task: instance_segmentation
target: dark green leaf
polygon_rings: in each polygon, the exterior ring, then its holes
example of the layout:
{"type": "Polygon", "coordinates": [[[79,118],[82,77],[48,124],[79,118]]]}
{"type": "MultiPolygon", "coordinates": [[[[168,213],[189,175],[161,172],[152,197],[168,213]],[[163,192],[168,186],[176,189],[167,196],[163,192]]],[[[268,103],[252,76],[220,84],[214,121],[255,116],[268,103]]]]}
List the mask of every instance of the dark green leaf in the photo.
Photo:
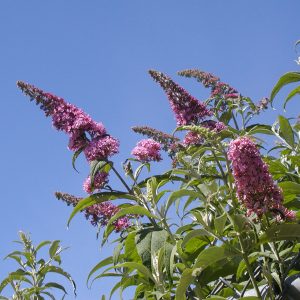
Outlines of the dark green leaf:
{"type": "Polygon", "coordinates": [[[47,283],[43,286],[47,287],[54,288],[62,290],[66,295],[67,293],[67,292],[63,286],[55,282],[50,282],[48,283],[47,283]]]}
{"type": "Polygon", "coordinates": [[[72,166],[75,171],[79,173],[77,169],[76,168],[75,164],[76,160],[83,150],[85,148],[82,148],[78,149],[78,150],[74,152],[72,159],[72,166]]]}

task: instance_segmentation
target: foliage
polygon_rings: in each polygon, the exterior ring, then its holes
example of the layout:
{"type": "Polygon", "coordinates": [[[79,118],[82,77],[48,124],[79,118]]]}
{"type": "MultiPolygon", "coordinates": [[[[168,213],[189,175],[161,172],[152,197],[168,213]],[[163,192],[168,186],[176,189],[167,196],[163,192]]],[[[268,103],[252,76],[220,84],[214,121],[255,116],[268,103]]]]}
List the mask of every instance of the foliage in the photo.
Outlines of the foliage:
{"type": "MultiPolygon", "coordinates": [[[[22,251],[18,250],[14,251],[5,257],[16,261],[19,266],[18,269],[8,274],[8,275],[0,284],[0,294],[2,295],[2,292],[9,284],[12,288],[14,293],[11,299],[22,300],[41,300],[46,298],[55,299],[55,298],[51,290],[54,289],[59,290],[64,293],[62,300],[67,293],[67,292],[64,286],[58,282],[45,281],[50,274],[54,273],[64,277],[71,283],[75,296],[76,288],[75,283],[69,274],[60,267],[61,263],[61,253],[64,249],[60,245],[60,241],[56,240],[52,242],[47,240],[40,243],[35,247],[32,242],[29,236],[22,232],[19,232],[20,241],[16,241],[23,246],[22,251]],[[49,247],[48,251],[49,257],[48,259],[38,258],[38,252],[45,246],[49,247]]],[[[9,298],[0,295],[0,299],[9,299],[9,298]]]]}
{"type": "MultiPolygon", "coordinates": [[[[256,118],[261,115],[284,85],[300,80],[300,72],[291,72],[284,75],[275,86],[270,99],[264,98],[257,104],[213,75],[199,70],[182,70],[179,75],[195,79],[211,90],[210,97],[204,102],[199,101],[163,73],[151,70],[150,74],[166,93],[178,125],[171,135],[147,126],[135,126],[133,131],[145,135],[150,139],[139,142],[132,153],[136,158],[129,158],[123,165],[125,177],[117,171],[110,157],[118,152],[118,142],[109,136],[103,126],[91,120],[89,116],[62,99],[19,81],[18,86],[38,104],[53,120],[54,126],[70,135],[71,150],[75,152],[72,162],[74,169],[76,159],[80,153],[84,153],[91,167],[87,190],[91,195],[83,199],[64,193],[56,193],[58,198],[75,207],[68,222],[79,212],[84,211],[86,215],[102,232],[102,247],[112,235],[118,234],[113,255],[102,259],[88,274],[88,285],[104,277],[116,277],[118,281],[111,291],[109,299],[119,290],[121,299],[124,289],[135,288],[133,299],[157,300],[212,299],[282,299],[289,293],[289,280],[300,274],[300,231],[299,216],[300,176],[299,172],[300,154],[300,124],[280,115],[273,125],[257,123],[256,118]],[[160,150],[164,150],[171,160],[172,165],[170,170],[158,175],[151,174],[151,163],[161,159],[160,150]],[[120,191],[108,185],[107,177],[109,173],[115,174],[125,188],[120,191]],[[266,134],[276,140],[276,146],[269,146],[264,140],[266,134]],[[105,172],[105,179],[98,183],[96,175],[105,172]],[[111,204],[116,200],[123,200],[121,204],[111,204]],[[186,133],[182,140],[182,132],[186,133]]],[[[288,95],[285,104],[300,92],[298,87],[288,95]]]]}

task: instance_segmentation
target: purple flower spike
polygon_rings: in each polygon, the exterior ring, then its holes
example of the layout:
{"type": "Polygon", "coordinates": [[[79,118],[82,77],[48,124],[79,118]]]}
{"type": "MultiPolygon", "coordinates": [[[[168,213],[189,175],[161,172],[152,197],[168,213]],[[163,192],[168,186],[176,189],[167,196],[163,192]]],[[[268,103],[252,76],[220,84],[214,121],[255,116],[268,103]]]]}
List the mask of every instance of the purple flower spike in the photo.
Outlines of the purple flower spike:
{"type": "Polygon", "coordinates": [[[209,110],[205,104],[199,101],[191,95],[185,90],[177,84],[170,78],[164,74],[158,71],[150,70],[149,72],[153,79],[160,84],[160,85],[166,93],[168,97],[171,107],[175,115],[177,121],[177,125],[184,125],[197,124],[206,117],[212,115],[212,111],[209,110]]]}

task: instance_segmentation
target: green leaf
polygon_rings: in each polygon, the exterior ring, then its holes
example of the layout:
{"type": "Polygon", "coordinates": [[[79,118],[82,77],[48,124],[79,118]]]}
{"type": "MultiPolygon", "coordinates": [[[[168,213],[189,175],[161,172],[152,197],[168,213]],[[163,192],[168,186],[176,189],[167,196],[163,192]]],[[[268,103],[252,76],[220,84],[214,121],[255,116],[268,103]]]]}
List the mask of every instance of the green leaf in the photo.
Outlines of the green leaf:
{"type": "Polygon", "coordinates": [[[271,103],[272,103],[275,97],[282,87],[290,83],[300,81],[300,73],[298,72],[289,72],[285,74],[278,80],[271,93],[270,99],[271,103]]]}
{"type": "Polygon", "coordinates": [[[245,128],[246,132],[250,135],[259,134],[274,135],[273,130],[272,132],[272,127],[269,125],[258,124],[254,124],[245,128]]]}
{"type": "Polygon", "coordinates": [[[199,193],[196,192],[192,190],[181,189],[183,190],[179,190],[172,193],[168,199],[166,205],[166,212],[172,204],[175,201],[179,198],[187,196],[196,198],[199,197],[199,193]]]}
{"type": "Polygon", "coordinates": [[[294,134],[291,126],[288,120],[284,117],[280,115],[279,114],[278,121],[279,119],[280,133],[281,137],[291,146],[294,147],[294,142],[295,144],[294,138],[294,134]]]}
{"type": "Polygon", "coordinates": [[[221,247],[213,246],[208,248],[207,248],[200,253],[195,263],[194,268],[200,268],[204,269],[210,265],[215,263],[223,259],[233,257],[237,255],[236,253],[224,247],[221,247]]]}
{"type": "Polygon", "coordinates": [[[211,234],[207,231],[204,229],[198,229],[194,230],[188,233],[184,238],[182,243],[182,247],[186,247],[184,246],[193,238],[201,236],[211,236],[211,234]]]}
{"type": "Polygon", "coordinates": [[[111,256],[106,258],[101,261],[95,266],[93,268],[88,275],[86,283],[88,285],[89,280],[93,274],[101,268],[105,266],[109,265],[113,263],[113,257],[111,256]]]}
{"type": "Polygon", "coordinates": [[[94,178],[97,172],[99,172],[99,171],[108,173],[110,171],[111,167],[111,163],[106,161],[92,161],[91,164],[90,178],[91,180],[91,186],[93,186],[94,182],[94,178]]]}
{"type": "Polygon", "coordinates": [[[54,288],[62,290],[66,295],[67,293],[67,292],[63,286],[55,282],[50,282],[48,283],[47,283],[43,286],[47,287],[54,288]]]}
{"type": "Polygon", "coordinates": [[[57,251],[60,246],[59,247],[60,240],[57,240],[53,241],[49,249],[49,254],[50,258],[53,258],[57,251]]]}
{"type": "Polygon", "coordinates": [[[214,225],[217,232],[217,233],[222,234],[223,234],[224,228],[227,220],[227,216],[226,213],[222,213],[224,214],[214,219],[214,225]]]}
{"type": "Polygon", "coordinates": [[[175,300],[186,300],[186,292],[188,288],[193,282],[194,281],[193,270],[188,268],[186,269],[185,269],[181,275],[180,279],[178,283],[175,296],[175,300]]]}
{"type": "Polygon", "coordinates": [[[32,284],[29,279],[28,279],[24,276],[19,274],[15,274],[15,272],[11,272],[8,277],[3,280],[0,284],[0,294],[2,291],[7,285],[15,280],[22,281],[29,283],[30,285],[32,284]]]}
{"type": "Polygon", "coordinates": [[[168,233],[164,230],[151,228],[147,229],[140,230],[136,235],[135,241],[136,245],[137,251],[139,255],[142,260],[143,264],[149,268],[151,268],[151,254],[156,252],[166,244],[167,236],[168,238],[168,233]]]}
{"type": "Polygon", "coordinates": [[[300,184],[294,182],[288,181],[283,181],[285,182],[280,182],[278,185],[282,188],[284,195],[288,195],[292,194],[296,195],[300,194],[300,184]]]}
{"type": "Polygon", "coordinates": [[[157,220],[157,217],[153,215],[145,208],[138,205],[134,205],[136,206],[132,206],[120,209],[109,221],[107,224],[108,227],[110,225],[118,219],[124,216],[129,215],[139,215],[146,216],[150,218],[156,218],[157,220]]]}
{"type": "Polygon", "coordinates": [[[285,100],[284,105],[284,110],[286,107],[286,105],[288,101],[292,99],[292,98],[298,94],[300,94],[300,86],[297,87],[290,92],[285,100]]]}
{"type": "MultiPolygon", "coordinates": [[[[56,297],[55,299],[54,295],[49,292],[45,291],[41,291],[40,294],[42,294],[46,295],[52,299],[52,300],[56,300],[56,297]]],[[[44,300],[44,298],[39,295],[37,295],[38,299],[40,300],[44,300]]]]}
{"type": "Polygon", "coordinates": [[[125,260],[128,261],[141,262],[141,259],[137,250],[135,239],[136,239],[136,232],[130,232],[126,238],[125,243],[125,260]]]}
{"type": "Polygon", "coordinates": [[[300,241],[300,224],[280,224],[271,227],[266,230],[264,234],[260,237],[260,243],[264,243],[272,241],[291,240],[295,240],[300,241]]]}
{"type": "Polygon", "coordinates": [[[115,268],[119,268],[123,267],[124,268],[128,268],[134,270],[136,270],[142,274],[147,278],[152,280],[154,283],[155,281],[152,275],[152,274],[149,269],[142,264],[141,263],[131,262],[124,262],[126,263],[122,263],[115,266],[115,268]]]}
{"type": "Polygon", "coordinates": [[[68,227],[70,223],[74,216],[79,212],[80,212],[86,208],[93,205],[97,203],[101,203],[109,200],[122,199],[126,199],[135,200],[137,199],[133,196],[126,193],[120,192],[104,192],[100,193],[97,193],[90,196],[80,201],[76,206],[72,212],[67,223],[68,227]]]}
{"type": "Polygon", "coordinates": [[[54,266],[47,266],[41,270],[44,275],[50,272],[59,274],[63,276],[69,280],[73,287],[73,292],[76,297],[76,285],[70,274],[64,271],[62,268],[54,266]]]}
{"type": "Polygon", "coordinates": [[[36,246],[35,253],[37,253],[39,249],[40,249],[46,245],[51,244],[51,241],[47,241],[49,240],[41,242],[37,247],[36,246]]]}
{"type": "Polygon", "coordinates": [[[75,164],[76,160],[83,150],[85,148],[83,147],[74,152],[72,159],[72,166],[75,171],[79,173],[79,172],[76,168],[75,164]]]}

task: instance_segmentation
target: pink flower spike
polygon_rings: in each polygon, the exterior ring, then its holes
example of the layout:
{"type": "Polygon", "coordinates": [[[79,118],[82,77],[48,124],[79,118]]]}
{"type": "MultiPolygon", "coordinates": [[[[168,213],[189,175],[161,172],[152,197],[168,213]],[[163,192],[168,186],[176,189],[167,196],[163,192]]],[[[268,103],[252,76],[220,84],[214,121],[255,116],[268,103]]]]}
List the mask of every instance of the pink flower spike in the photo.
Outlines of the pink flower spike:
{"type": "Polygon", "coordinates": [[[294,212],[284,208],[282,204],[283,200],[282,190],[274,182],[267,165],[263,161],[257,148],[253,141],[247,137],[241,137],[232,141],[229,146],[228,157],[232,162],[233,174],[237,191],[237,198],[243,203],[247,209],[247,215],[254,213],[260,218],[264,213],[269,212],[276,214],[280,217],[284,216],[289,219],[294,217],[294,212]]]}

